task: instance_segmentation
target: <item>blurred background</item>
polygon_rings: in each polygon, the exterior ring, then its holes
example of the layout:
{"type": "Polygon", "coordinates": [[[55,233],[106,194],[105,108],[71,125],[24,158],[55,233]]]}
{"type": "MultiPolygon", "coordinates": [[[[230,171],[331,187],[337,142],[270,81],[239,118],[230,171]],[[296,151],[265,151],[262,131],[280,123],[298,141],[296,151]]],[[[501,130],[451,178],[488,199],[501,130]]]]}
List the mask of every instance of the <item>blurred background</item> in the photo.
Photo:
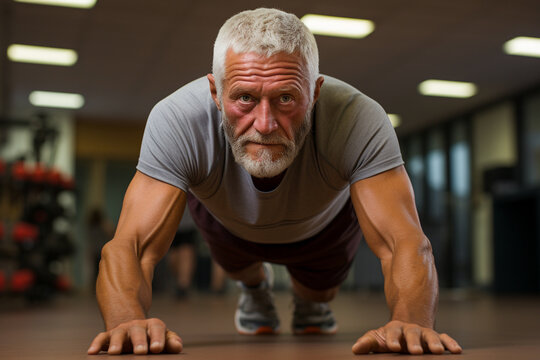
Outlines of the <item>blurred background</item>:
{"type": "MultiPolygon", "coordinates": [[[[0,0],[0,300],[19,299],[32,303],[52,300],[59,294],[92,294],[100,248],[111,238],[119,216],[124,193],[134,173],[146,118],[155,103],[181,86],[211,71],[213,41],[224,20],[247,7],[246,1],[136,0],[97,0],[84,5],[53,5],[26,1],[0,0]],[[43,52],[45,46],[61,53],[45,53],[44,61],[22,57],[43,52]]],[[[464,0],[446,1],[418,0],[250,1],[248,7],[276,7],[303,17],[312,14],[363,19],[369,33],[356,38],[317,34],[321,73],[345,80],[380,103],[393,121],[416,196],[416,203],[425,232],[433,244],[441,288],[454,292],[476,290],[492,293],[540,293],[540,50],[533,48],[540,40],[540,2],[533,0],[464,0]],[[450,93],[442,94],[425,80],[449,80],[450,93]]],[[[188,223],[179,228],[179,242],[156,270],[155,290],[182,298],[192,290],[222,294],[231,287],[213,265],[197,231],[188,223]],[[181,270],[178,263],[189,264],[181,270]]],[[[380,266],[364,243],[344,288],[350,290],[379,291],[383,288],[380,266]]],[[[286,273],[277,267],[277,287],[288,288],[286,273]]]]}

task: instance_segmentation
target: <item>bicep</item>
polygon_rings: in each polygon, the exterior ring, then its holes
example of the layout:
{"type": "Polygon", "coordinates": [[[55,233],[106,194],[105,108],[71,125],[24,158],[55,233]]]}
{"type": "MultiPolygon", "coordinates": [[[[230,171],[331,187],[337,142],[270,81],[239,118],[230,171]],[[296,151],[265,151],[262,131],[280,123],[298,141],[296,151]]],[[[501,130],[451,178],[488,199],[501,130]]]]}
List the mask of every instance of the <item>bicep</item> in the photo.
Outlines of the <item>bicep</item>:
{"type": "Polygon", "coordinates": [[[146,260],[156,264],[164,256],[168,249],[181,218],[185,206],[186,196],[185,192],[178,188],[150,177],[137,171],[126,192],[116,233],[113,240],[125,246],[130,246],[141,260],[146,260]]]}
{"type": "Polygon", "coordinates": [[[358,181],[351,185],[351,196],[359,222],[368,244],[377,256],[382,259],[389,258],[395,253],[398,246],[416,245],[425,240],[420,224],[414,201],[414,195],[410,181],[403,166],[400,166],[372,177],[358,181]]]}

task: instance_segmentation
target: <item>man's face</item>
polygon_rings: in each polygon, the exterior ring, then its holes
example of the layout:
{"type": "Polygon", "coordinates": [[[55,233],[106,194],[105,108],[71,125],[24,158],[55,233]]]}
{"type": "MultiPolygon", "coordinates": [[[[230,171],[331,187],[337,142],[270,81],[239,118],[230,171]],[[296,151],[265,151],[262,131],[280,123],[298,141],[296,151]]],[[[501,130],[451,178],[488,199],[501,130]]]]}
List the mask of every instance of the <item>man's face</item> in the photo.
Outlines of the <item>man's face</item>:
{"type": "MultiPolygon", "coordinates": [[[[291,164],[301,148],[311,127],[311,112],[313,103],[309,89],[308,74],[299,56],[290,54],[279,53],[268,58],[254,53],[243,53],[239,54],[229,51],[225,63],[225,77],[223,83],[223,91],[221,99],[212,91],[215,100],[222,113],[223,127],[235,158],[250,174],[256,177],[272,177],[281,173],[291,164]]],[[[322,78],[317,83],[316,95],[322,82],[322,78]]],[[[213,78],[209,78],[212,84],[213,78]]]]}

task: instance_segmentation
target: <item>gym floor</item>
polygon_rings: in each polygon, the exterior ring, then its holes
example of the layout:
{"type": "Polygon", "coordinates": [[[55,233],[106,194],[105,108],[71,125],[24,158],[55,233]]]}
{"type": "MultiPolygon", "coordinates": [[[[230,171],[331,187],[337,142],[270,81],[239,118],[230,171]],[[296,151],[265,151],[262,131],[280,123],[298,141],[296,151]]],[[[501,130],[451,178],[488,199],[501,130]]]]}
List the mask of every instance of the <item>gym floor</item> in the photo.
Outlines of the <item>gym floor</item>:
{"type": "MultiPolygon", "coordinates": [[[[178,301],[169,296],[160,295],[155,298],[152,309],[152,316],[159,317],[183,337],[185,350],[181,355],[149,355],[145,356],[123,355],[123,359],[190,359],[249,360],[358,359],[351,353],[351,347],[357,338],[369,329],[380,326],[389,317],[383,294],[343,292],[333,301],[332,306],[340,326],[339,334],[332,336],[293,336],[289,329],[292,307],[290,293],[278,292],[275,297],[282,324],[282,333],[277,336],[248,337],[236,334],[232,320],[236,302],[236,295],[233,291],[224,296],[195,295],[184,301],[178,301]]],[[[472,359],[477,360],[540,359],[540,296],[517,296],[497,297],[475,293],[442,293],[439,306],[437,328],[454,336],[465,350],[462,355],[424,355],[420,359],[472,359]]],[[[108,355],[87,356],[86,350],[91,340],[103,327],[96,303],[92,296],[82,297],[57,298],[50,304],[30,307],[0,300],[0,359],[6,360],[47,359],[61,360],[85,359],[96,360],[104,358],[108,355]]],[[[397,354],[376,354],[362,357],[379,360],[396,358],[397,354]]]]}

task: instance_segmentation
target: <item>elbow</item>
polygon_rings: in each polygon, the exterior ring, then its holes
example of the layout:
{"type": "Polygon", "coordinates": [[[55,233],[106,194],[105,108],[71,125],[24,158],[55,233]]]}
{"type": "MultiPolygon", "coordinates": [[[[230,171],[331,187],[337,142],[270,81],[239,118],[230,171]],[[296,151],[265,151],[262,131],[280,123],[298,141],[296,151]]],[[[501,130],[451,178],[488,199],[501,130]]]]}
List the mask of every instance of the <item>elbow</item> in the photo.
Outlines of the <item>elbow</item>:
{"type": "Polygon", "coordinates": [[[415,258],[422,259],[426,262],[433,262],[433,251],[431,243],[427,236],[422,232],[418,233],[417,233],[402,237],[401,239],[395,241],[394,250],[392,254],[394,258],[397,254],[401,254],[404,256],[409,256],[415,258]]]}
{"type": "Polygon", "coordinates": [[[109,241],[103,246],[101,250],[101,254],[99,264],[99,273],[100,273],[106,268],[108,263],[113,259],[114,259],[115,254],[118,254],[118,249],[115,249],[116,245],[112,242],[114,241],[109,241]]]}
{"type": "Polygon", "coordinates": [[[421,233],[420,237],[411,241],[411,249],[419,258],[424,259],[424,262],[433,262],[433,249],[430,241],[425,234],[421,233]]]}
{"type": "Polygon", "coordinates": [[[110,241],[106,243],[105,244],[101,250],[101,259],[103,259],[105,258],[112,252],[111,247],[111,241],[110,241]]]}
{"type": "Polygon", "coordinates": [[[113,239],[104,245],[101,250],[101,257],[99,266],[100,270],[105,266],[109,266],[114,263],[121,264],[125,263],[128,258],[132,258],[134,254],[134,250],[128,246],[119,241],[113,239]]]}
{"type": "MultiPolygon", "coordinates": [[[[431,272],[435,273],[435,261],[434,257],[431,243],[427,237],[424,234],[422,238],[419,242],[416,248],[416,253],[419,259],[423,265],[427,269],[431,269],[430,273],[431,272]]],[[[431,274],[430,278],[437,275],[431,274]]]]}
{"type": "Polygon", "coordinates": [[[100,255],[100,266],[107,261],[105,260],[109,258],[111,253],[113,252],[111,248],[111,241],[109,241],[102,247],[100,255]]]}
{"type": "Polygon", "coordinates": [[[428,255],[432,255],[433,253],[433,251],[431,243],[427,236],[422,233],[422,236],[418,244],[418,251],[422,254],[428,255]]]}
{"type": "Polygon", "coordinates": [[[105,245],[102,247],[101,252],[101,262],[105,261],[112,258],[121,251],[119,248],[118,244],[113,240],[106,242],[105,245]]]}

